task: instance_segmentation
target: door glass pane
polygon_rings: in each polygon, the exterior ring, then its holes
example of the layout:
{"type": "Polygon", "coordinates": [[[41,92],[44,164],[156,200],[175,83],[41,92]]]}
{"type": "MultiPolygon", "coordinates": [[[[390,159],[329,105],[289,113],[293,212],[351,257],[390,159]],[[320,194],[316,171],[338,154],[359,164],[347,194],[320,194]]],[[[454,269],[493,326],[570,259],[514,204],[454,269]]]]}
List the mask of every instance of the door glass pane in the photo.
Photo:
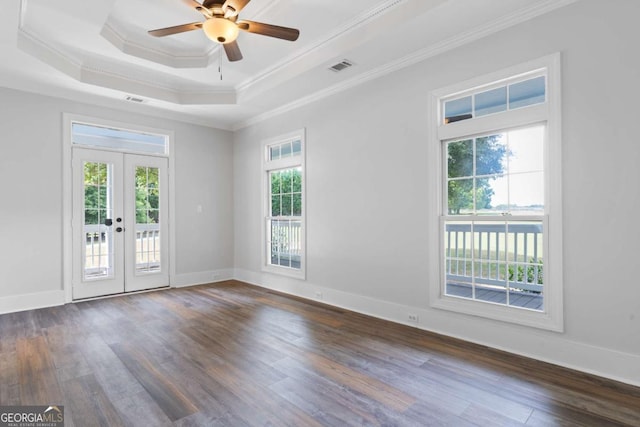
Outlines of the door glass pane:
{"type": "Polygon", "coordinates": [[[150,273],[160,272],[161,268],[160,245],[161,245],[160,232],[160,223],[161,219],[159,213],[160,202],[159,197],[159,169],[154,167],[137,166],[135,177],[136,201],[135,250],[136,272],[145,274],[150,273]]]}
{"type": "Polygon", "coordinates": [[[83,248],[83,280],[106,278],[112,278],[114,274],[113,227],[106,224],[112,219],[113,194],[112,181],[113,168],[111,164],[95,162],[84,162],[84,206],[83,237],[84,241],[83,248]]]}

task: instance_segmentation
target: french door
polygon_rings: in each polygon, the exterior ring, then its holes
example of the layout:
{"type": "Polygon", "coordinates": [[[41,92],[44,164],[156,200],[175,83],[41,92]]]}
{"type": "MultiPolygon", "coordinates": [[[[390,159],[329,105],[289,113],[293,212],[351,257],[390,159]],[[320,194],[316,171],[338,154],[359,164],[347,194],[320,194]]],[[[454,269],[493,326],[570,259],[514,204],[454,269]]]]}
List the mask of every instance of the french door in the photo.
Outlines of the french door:
{"type": "Polygon", "coordinates": [[[167,158],[79,148],[73,149],[73,300],[161,287],[169,285],[167,208],[168,164],[167,158]]]}

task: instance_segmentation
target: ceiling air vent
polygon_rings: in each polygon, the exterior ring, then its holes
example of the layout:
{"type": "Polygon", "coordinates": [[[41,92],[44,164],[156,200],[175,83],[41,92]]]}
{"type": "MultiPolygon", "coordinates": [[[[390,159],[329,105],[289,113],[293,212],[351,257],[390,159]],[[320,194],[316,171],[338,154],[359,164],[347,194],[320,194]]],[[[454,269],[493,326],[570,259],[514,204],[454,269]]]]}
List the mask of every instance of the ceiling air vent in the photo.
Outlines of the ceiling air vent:
{"type": "Polygon", "coordinates": [[[352,66],[354,64],[350,61],[346,59],[342,61],[333,65],[334,66],[329,67],[329,69],[335,72],[339,72],[352,66]]]}
{"type": "Polygon", "coordinates": [[[138,97],[132,96],[126,96],[125,99],[126,100],[130,102],[137,103],[143,103],[146,101],[143,99],[138,97]]]}

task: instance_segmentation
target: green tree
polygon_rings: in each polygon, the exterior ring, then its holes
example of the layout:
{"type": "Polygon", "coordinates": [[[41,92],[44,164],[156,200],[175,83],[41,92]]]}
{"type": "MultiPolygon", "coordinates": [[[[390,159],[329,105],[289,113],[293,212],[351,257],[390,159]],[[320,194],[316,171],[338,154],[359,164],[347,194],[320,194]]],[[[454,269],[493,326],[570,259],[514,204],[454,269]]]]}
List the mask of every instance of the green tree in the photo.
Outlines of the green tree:
{"type": "Polygon", "coordinates": [[[491,199],[494,193],[491,187],[491,181],[504,171],[504,163],[509,153],[506,147],[500,140],[500,135],[489,136],[449,143],[447,148],[448,162],[448,178],[456,178],[448,182],[448,208],[450,214],[459,214],[462,210],[477,210],[491,208],[491,199]],[[474,175],[475,179],[475,209],[474,208],[474,175]]]}
{"type": "Polygon", "coordinates": [[[158,168],[148,167],[136,167],[136,224],[154,224],[159,222],[159,185],[158,168]]]}
{"type": "Polygon", "coordinates": [[[85,208],[85,224],[97,224],[104,223],[107,213],[107,167],[104,163],[86,162],[84,166],[85,208]]]}
{"type": "Polygon", "coordinates": [[[300,168],[292,168],[273,172],[270,174],[271,186],[271,216],[300,216],[302,211],[302,177],[300,168]]]}
{"type": "MultiPolygon", "coordinates": [[[[85,162],[84,167],[85,193],[85,224],[103,224],[107,218],[107,195],[108,173],[107,165],[103,163],[85,162]]],[[[136,167],[135,190],[136,198],[136,223],[141,224],[159,223],[159,186],[158,169],[150,167],[136,167]]]]}

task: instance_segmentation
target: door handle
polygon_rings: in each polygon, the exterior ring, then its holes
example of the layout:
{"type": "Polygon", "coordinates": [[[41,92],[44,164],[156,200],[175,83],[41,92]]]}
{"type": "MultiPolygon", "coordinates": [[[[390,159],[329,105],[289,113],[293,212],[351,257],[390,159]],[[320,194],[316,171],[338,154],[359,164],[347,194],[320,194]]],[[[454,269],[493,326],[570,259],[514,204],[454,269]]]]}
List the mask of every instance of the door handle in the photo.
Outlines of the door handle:
{"type": "Polygon", "coordinates": [[[123,232],[124,230],[124,228],[122,227],[117,227],[116,230],[116,232],[123,232]]]}

